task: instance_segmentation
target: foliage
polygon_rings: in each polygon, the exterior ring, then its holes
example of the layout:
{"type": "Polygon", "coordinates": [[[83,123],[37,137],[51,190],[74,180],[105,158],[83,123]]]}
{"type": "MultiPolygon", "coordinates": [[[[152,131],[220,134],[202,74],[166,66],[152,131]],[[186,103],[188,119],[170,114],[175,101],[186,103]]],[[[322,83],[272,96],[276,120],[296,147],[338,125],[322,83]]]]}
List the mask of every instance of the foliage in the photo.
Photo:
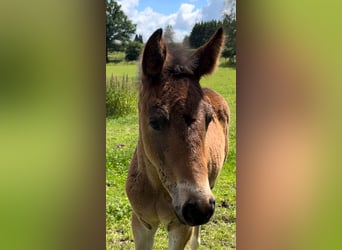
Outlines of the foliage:
{"type": "Polygon", "coordinates": [[[134,40],[136,42],[142,43],[143,45],[143,38],[141,34],[137,35],[139,34],[136,34],[134,40]]]}
{"type": "Polygon", "coordinates": [[[229,62],[232,66],[233,65],[236,63],[235,57],[236,59],[236,52],[233,48],[229,48],[225,47],[225,48],[222,52],[222,57],[224,57],[227,61],[227,58],[229,58],[229,62]]]}
{"type": "Polygon", "coordinates": [[[167,25],[164,31],[164,37],[165,41],[169,43],[173,43],[174,41],[174,31],[172,25],[167,25]]]}
{"type": "Polygon", "coordinates": [[[108,51],[117,49],[129,41],[131,35],[135,33],[136,27],[128,18],[121,9],[121,7],[116,1],[112,0],[108,0],[106,3],[106,60],[108,63],[108,51]]]}
{"type": "Polygon", "coordinates": [[[222,22],[214,20],[211,20],[213,21],[196,23],[193,28],[190,34],[189,39],[190,46],[194,48],[197,48],[204,44],[214,33],[218,28],[222,26],[222,22]]]}
{"type": "Polygon", "coordinates": [[[189,36],[187,35],[186,34],[184,38],[183,39],[183,43],[182,41],[183,46],[187,47],[191,47],[190,46],[189,36]]]}
{"type": "Polygon", "coordinates": [[[108,55],[109,62],[118,63],[123,62],[125,59],[125,52],[117,51],[113,51],[115,52],[109,52],[108,55]]]}
{"type": "Polygon", "coordinates": [[[204,22],[196,23],[193,28],[191,32],[189,37],[184,37],[183,44],[185,44],[188,40],[191,47],[197,48],[204,44],[219,27],[223,27],[226,35],[225,44],[225,48],[224,48],[222,56],[226,58],[229,58],[232,63],[236,55],[236,33],[237,29],[236,22],[236,16],[234,10],[229,13],[224,14],[222,21],[218,21],[214,20],[208,22],[204,22]]]}
{"type": "Polygon", "coordinates": [[[133,81],[129,81],[128,75],[122,77],[122,79],[112,76],[109,78],[107,78],[106,87],[106,117],[119,117],[137,111],[136,98],[137,100],[137,92],[136,87],[133,81]]]}
{"type": "Polygon", "coordinates": [[[223,51],[226,51],[224,57],[232,59],[233,58],[236,56],[236,32],[237,28],[236,23],[236,17],[234,12],[229,13],[231,14],[225,14],[223,20],[222,24],[225,31],[226,37],[225,50],[223,51]]]}
{"type": "Polygon", "coordinates": [[[126,61],[133,61],[137,60],[142,50],[143,46],[143,44],[139,42],[137,42],[133,41],[129,43],[126,49],[126,55],[125,57],[126,61]]]}
{"type": "MultiPolygon", "coordinates": [[[[138,118],[137,111],[128,115],[117,118],[108,118],[106,121],[106,227],[107,249],[134,249],[133,236],[130,223],[131,209],[125,191],[125,182],[127,174],[127,170],[137,142],[138,136],[138,118]]],[[[236,103],[235,94],[236,70],[233,68],[221,67],[222,63],[214,74],[201,79],[201,85],[212,88],[224,96],[230,106],[231,116],[229,151],[228,159],[224,165],[214,189],[213,193],[216,199],[216,208],[214,216],[208,224],[202,226],[201,233],[201,249],[234,249],[236,244],[235,242],[236,224],[236,172],[235,168],[236,162],[236,140],[235,119],[236,103]]],[[[107,77],[113,72],[122,73],[126,69],[129,77],[136,76],[136,66],[123,64],[109,64],[107,67],[107,77]]],[[[167,248],[167,230],[161,226],[156,235],[154,249],[158,250],[167,248]]]]}

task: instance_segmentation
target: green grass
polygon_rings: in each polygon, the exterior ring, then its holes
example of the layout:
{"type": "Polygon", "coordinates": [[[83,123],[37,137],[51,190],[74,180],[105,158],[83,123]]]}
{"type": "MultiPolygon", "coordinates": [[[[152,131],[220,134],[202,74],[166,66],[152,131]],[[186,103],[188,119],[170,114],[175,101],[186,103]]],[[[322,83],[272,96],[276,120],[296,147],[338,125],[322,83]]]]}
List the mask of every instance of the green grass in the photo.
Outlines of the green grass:
{"type": "Polygon", "coordinates": [[[106,76],[109,77],[112,75],[115,76],[120,77],[128,75],[129,78],[132,79],[138,79],[138,66],[136,62],[120,62],[122,63],[113,64],[115,63],[110,63],[106,65],[106,76]]]}
{"type": "Polygon", "coordinates": [[[107,119],[106,124],[106,216],[107,244],[107,249],[134,249],[132,242],[133,237],[130,228],[130,219],[131,209],[124,190],[127,173],[127,169],[135,147],[137,142],[138,134],[137,113],[123,118],[113,119],[107,119]]]}
{"type": "MultiPolygon", "coordinates": [[[[129,203],[124,190],[128,167],[136,145],[138,136],[138,115],[135,113],[119,118],[106,120],[106,210],[107,249],[134,249],[133,237],[130,224],[131,210],[129,203]]],[[[210,87],[224,96],[230,106],[231,114],[230,141],[230,150],[227,162],[224,165],[221,172],[213,192],[217,204],[214,216],[208,224],[202,226],[201,233],[201,249],[234,249],[236,242],[235,236],[236,230],[236,171],[235,167],[236,163],[235,157],[236,153],[235,149],[236,145],[235,114],[236,107],[235,94],[236,89],[235,85],[236,79],[235,75],[236,69],[224,67],[219,67],[213,75],[202,78],[201,82],[202,86],[210,87]]],[[[137,74],[137,66],[133,64],[118,63],[120,64],[107,64],[107,76],[113,73],[127,74],[132,77],[137,74]]],[[[156,235],[154,249],[167,249],[167,234],[164,228],[161,226],[156,235]]]]}

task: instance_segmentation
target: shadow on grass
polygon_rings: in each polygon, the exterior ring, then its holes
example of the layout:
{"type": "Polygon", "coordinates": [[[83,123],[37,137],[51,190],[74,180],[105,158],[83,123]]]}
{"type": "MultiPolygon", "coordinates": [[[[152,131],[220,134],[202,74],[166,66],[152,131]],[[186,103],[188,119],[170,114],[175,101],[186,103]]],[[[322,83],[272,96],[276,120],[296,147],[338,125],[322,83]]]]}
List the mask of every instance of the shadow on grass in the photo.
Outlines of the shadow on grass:
{"type": "Polygon", "coordinates": [[[109,62],[106,63],[110,63],[117,64],[123,62],[123,60],[121,59],[109,59],[109,62]]]}
{"type": "Polygon", "coordinates": [[[236,69],[236,62],[226,61],[219,64],[220,69],[221,68],[229,68],[236,69]]]}

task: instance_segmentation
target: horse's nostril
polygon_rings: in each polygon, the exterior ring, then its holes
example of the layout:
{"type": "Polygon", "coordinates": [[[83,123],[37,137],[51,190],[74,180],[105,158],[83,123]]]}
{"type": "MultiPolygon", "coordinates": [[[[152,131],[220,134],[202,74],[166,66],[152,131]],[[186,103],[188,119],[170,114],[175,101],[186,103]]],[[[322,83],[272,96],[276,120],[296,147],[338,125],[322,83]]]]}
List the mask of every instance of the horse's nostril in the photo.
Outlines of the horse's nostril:
{"type": "Polygon", "coordinates": [[[211,198],[207,204],[201,204],[197,202],[191,201],[187,201],[183,206],[182,212],[183,216],[183,217],[188,224],[193,226],[198,225],[200,225],[208,222],[212,215],[213,215],[215,207],[215,203],[214,199],[211,198]]]}
{"type": "Polygon", "coordinates": [[[186,222],[191,225],[194,225],[196,220],[197,220],[198,214],[198,208],[196,203],[188,201],[188,202],[184,204],[182,212],[183,214],[183,216],[186,222]]]}
{"type": "Polygon", "coordinates": [[[212,198],[209,199],[209,204],[211,205],[212,209],[215,209],[215,200],[212,198]]]}

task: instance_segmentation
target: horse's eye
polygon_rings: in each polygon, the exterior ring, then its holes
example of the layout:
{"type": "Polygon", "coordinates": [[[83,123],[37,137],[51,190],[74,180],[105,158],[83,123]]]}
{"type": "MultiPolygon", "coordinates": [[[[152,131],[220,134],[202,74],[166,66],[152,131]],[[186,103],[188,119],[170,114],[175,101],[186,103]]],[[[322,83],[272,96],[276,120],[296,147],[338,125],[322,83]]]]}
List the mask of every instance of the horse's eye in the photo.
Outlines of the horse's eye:
{"type": "Polygon", "coordinates": [[[205,119],[206,125],[206,127],[207,129],[210,123],[213,119],[213,114],[211,113],[207,113],[205,119]]]}
{"type": "Polygon", "coordinates": [[[159,131],[165,128],[167,124],[167,120],[166,117],[150,117],[149,121],[149,125],[155,130],[159,131]]]}
{"type": "Polygon", "coordinates": [[[160,130],[161,128],[160,124],[159,123],[158,119],[154,118],[150,118],[149,123],[149,124],[152,128],[156,130],[160,130]]]}
{"type": "Polygon", "coordinates": [[[160,107],[160,106],[154,105],[156,106],[151,106],[149,112],[149,126],[155,130],[159,131],[163,129],[168,125],[169,119],[169,115],[166,109],[160,107]]]}

